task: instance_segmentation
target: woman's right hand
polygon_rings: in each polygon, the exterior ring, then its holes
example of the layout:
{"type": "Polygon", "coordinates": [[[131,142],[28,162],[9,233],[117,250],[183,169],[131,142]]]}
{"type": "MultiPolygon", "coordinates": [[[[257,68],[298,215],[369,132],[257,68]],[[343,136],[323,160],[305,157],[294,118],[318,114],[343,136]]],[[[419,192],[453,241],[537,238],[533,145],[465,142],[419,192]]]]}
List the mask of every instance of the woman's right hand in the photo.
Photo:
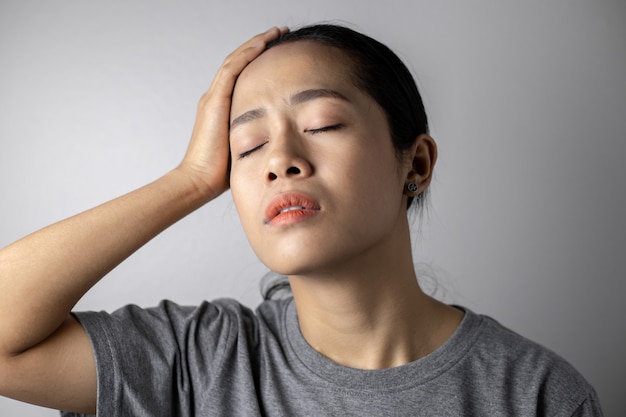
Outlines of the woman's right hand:
{"type": "Polygon", "coordinates": [[[227,57],[218,71],[209,89],[202,97],[198,106],[196,119],[190,143],[185,156],[178,169],[183,171],[205,195],[208,200],[216,197],[222,193],[228,188],[229,164],[229,122],[232,93],[238,76],[247,65],[264,51],[267,43],[275,39],[281,34],[285,33],[289,29],[275,27],[252,38],[238,48],[227,57]]]}

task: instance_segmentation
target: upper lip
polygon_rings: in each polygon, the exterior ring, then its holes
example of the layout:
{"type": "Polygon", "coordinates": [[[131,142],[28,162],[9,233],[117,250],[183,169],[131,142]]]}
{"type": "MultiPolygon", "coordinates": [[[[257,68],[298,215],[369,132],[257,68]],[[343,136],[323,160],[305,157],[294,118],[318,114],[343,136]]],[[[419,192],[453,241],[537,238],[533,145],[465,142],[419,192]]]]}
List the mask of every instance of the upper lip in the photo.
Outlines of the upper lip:
{"type": "Polygon", "coordinates": [[[271,199],[265,210],[265,215],[264,222],[267,223],[271,221],[285,209],[298,207],[304,210],[320,210],[320,205],[313,198],[302,192],[294,191],[281,193],[275,196],[271,199]]]}

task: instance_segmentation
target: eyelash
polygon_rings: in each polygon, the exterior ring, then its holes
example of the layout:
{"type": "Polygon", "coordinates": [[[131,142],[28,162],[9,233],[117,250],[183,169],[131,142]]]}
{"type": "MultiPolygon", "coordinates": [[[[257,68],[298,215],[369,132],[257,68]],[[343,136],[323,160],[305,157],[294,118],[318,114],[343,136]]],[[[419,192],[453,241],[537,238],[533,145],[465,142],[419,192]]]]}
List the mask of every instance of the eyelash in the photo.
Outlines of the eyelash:
{"type": "MultiPolygon", "coordinates": [[[[324,133],[332,131],[338,130],[344,126],[341,124],[334,125],[326,126],[319,128],[315,129],[311,129],[304,131],[314,135],[320,133],[324,133]]],[[[238,159],[242,159],[248,156],[268,143],[268,140],[259,145],[238,155],[238,159]]]]}
{"type": "Polygon", "coordinates": [[[254,147],[251,149],[239,154],[238,159],[242,159],[248,156],[254,152],[255,151],[259,149],[263,146],[269,142],[267,140],[259,145],[254,147]]]}
{"type": "Polygon", "coordinates": [[[335,124],[337,125],[332,125],[319,128],[315,129],[310,129],[305,132],[307,132],[312,134],[323,133],[337,130],[343,127],[343,125],[341,124],[335,124]]]}

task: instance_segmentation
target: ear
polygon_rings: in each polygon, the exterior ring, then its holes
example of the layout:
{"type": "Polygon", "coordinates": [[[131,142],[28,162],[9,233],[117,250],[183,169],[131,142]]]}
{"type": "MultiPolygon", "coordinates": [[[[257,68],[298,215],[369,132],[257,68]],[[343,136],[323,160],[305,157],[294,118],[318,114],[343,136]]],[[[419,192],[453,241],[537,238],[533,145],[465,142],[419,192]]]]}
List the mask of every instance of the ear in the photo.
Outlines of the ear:
{"type": "Polygon", "coordinates": [[[406,184],[412,183],[418,186],[418,189],[410,191],[406,186],[404,192],[407,196],[417,196],[427,188],[431,182],[433,170],[437,159],[437,146],[433,138],[427,134],[420,134],[415,140],[407,155],[408,171],[405,181],[406,184]]]}

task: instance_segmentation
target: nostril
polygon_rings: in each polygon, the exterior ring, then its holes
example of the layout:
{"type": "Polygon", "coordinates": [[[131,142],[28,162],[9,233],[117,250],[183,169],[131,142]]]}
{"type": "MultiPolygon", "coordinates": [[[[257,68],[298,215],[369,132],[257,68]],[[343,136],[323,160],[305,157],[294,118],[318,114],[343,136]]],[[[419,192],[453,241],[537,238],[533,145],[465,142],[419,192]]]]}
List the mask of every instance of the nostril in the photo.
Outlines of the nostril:
{"type": "Polygon", "coordinates": [[[289,177],[290,176],[296,176],[302,174],[302,170],[298,167],[294,166],[290,166],[285,172],[284,170],[284,175],[282,174],[280,175],[275,173],[278,172],[283,172],[282,170],[274,171],[276,170],[269,171],[267,175],[267,179],[270,181],[273,181],[279,178],[279,176],[289,177]]]}

